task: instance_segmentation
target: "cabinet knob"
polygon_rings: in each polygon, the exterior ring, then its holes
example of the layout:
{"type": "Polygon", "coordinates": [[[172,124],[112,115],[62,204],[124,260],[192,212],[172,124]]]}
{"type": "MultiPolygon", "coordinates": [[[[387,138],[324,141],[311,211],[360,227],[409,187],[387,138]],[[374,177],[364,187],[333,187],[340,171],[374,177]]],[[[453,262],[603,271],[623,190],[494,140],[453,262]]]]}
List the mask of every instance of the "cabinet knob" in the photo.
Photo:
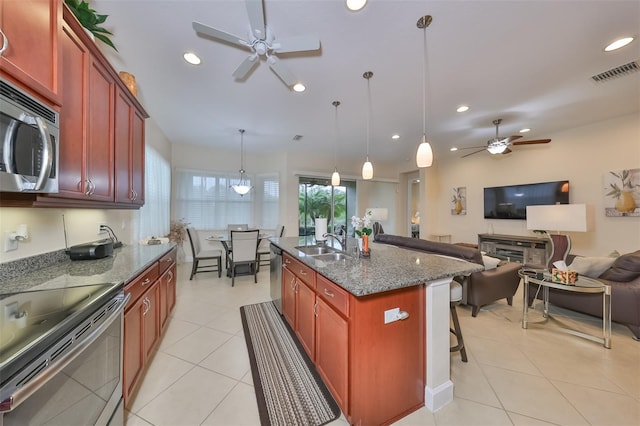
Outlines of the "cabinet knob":
{"type": "Polygon", "coordinates": [[[0,35],[2,36],[3,40],[2,46],[0,49],[0,57],[2,57],[2,55],[6,50],[8,47],[8,39],[1,29],[0,30],[0,35]]]}
{"type": "Polygon", "coordinates": [[[324,294],[327,296],[332,298],[335,297],[335,294],[330,291],[326,288],[324,288],[324,294]]]}
{"type": "Polygon", "coordinates": [[[140,285],[145,286],[151,282],[152,281],[148,278],[146,278],[142,283],[142,284],[140,285]]]}

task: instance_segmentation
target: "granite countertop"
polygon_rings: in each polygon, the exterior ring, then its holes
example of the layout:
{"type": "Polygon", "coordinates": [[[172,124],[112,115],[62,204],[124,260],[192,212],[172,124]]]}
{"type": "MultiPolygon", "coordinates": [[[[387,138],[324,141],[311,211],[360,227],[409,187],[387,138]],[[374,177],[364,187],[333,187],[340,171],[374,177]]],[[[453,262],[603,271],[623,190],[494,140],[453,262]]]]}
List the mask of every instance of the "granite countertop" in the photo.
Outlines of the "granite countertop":
{"type": "Polygon", "coordinates": [[[113,255],[102,259],[72,261],[67,258],[61,262],[26,273],[14,278],[3,280],[0,286],[0,296],[25,291],[52,289],[97,284],[111,284],[118,285],[123,283],[144,270],[174,247],[175,243],[155,245],[125,245],[121,248],[115,249],[113,255]]]}
{"type": "MultiPolygon", "coordinates": [[[[273,244],[356,296],[363,296],[421,284],[433,280],[461,275],[467,275],[484,269],[481,265],[449,257],[410,250],[395,246],[370,242],[371,257],[367,258],[359,258],[355,255],[356,239],[348,239],[346,252],[353,257],[336,261],[322,261],[306,255],[294,247],[304,245],[313,245],[316,241],[311,237],[270,238],[273,244]]],[[[341,250],[340,244],[332,240],[328,240],[327,245],[341,250]]]]}

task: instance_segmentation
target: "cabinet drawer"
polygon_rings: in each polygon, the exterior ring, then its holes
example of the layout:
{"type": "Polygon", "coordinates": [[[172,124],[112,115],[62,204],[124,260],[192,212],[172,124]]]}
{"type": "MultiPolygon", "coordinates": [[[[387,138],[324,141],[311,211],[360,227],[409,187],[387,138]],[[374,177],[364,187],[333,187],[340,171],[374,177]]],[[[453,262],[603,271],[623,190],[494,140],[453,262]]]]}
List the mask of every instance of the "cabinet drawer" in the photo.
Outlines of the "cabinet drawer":
{"type": "Polygon", "coordinates": [[[126,309],[132,306],[137,300],[159,277],[159,269],[158,262],[155,262],[143,272],[125,285],[125,294],[131,294],[131,297],[127,305],[126,309]]]}
{"type": "Polygon", "coordinates": [[[170,267],[175,263],[176,263],[177,253],[177,249],[175,246],[171,251],[164,255],[159,261],[159,275],[161,275],[170,267]]]}
{"type": "Polygon", "coordinates": [[[310,288],[315,289],[316,287],[316,274],[314,270],[296,259],[285,253],[283,256],[283,261],[284,265],[296,275],[296,277],[304,281],[310,288]]]}
{"type": "Polygon", "coordinates": [[[349,317],[349,296],[347,292],[323,276],[318,274],[317,281],[316,291],[318,295],[334,308],[345,316],[349,317]]]}

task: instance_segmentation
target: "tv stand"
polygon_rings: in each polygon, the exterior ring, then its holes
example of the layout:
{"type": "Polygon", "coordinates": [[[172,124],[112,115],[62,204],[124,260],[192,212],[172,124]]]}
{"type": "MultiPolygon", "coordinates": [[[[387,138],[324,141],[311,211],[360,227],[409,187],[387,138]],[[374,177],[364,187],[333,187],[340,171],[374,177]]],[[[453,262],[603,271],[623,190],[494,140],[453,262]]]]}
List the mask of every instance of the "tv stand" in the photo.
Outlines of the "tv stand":
{"type": "Polygon", "coordinates": [[[542,237],[520,236],[512,235],[490,234],[478,234],[478,245],[479,249],[488,255],[510,261],[521,263],[528,266],[545,269],[546,267],[546,260],[551,254],[552,247],[550,239],[542,237]]]}

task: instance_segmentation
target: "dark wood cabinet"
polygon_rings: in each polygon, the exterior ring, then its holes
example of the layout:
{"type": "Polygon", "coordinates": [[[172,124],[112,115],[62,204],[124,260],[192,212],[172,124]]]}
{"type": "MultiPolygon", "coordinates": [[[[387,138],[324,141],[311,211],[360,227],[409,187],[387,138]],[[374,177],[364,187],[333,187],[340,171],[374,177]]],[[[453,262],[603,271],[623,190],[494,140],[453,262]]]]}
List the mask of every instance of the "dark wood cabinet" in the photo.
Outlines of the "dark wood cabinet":
{"type": "Polygon", "coordinates": [[[115,203],[129,203],[139,205],[144,203],[144,118],[131,102],[128,92],[117,87],[115,101],[115,203]]]}
{"type": "MultiPolygon", "coordinates": [[[[0,0],[0,28],[6,37],[7,49],[0,58],[0,71],[3,77],[7,77],[40,99],[45,99],[54,104],[61,105],[61,79],[62,64],[60,50],[60,37],[62,25],[62,0],[0,0]]],[[[5,40],[0,40],[1,45],[5,40]]]]}
{"type": "Polygon", "coordinates": [[[316,327],[315,310],[316,298],[315,291],[311,288],[302,280],[297,278],[298,282],[296,296],[296,321],[295,332],[301,344],[307,353],[311,360],[315,360],[315,347],[316,327]]]}
{"type": "Polygon", "coordinates": [[[283,282],[282,287],[282,311],[284,317],[291,327],[295,330],[296,310],[296,284],[297,286],[296,278],[292,271],[287,267],[287,261],[288,257],[284,254],[283,261],[285,266],[282,270],[283,274],[282,275],[283,282]]]}
{"type": "Polygon", "coordinates": [[[149,359],[159,341],[161,328],[160,323],[160,298],[161,300],[160,294],[161,286],[159,280],[147,291],[143,297],[146,303],[146,308],[143,312],[143,328],[142,332],[143,338],[143,350],[145,354],[145,360],[149,359]]]}
{"type": "Polygon", "coordinates": [[[141,298],[128,307],[124,315],[124,338],[125,344],[123,350],[123,394],[126,401],[132,394],[142,374],[145,361],[145,353],[143,349],[143,328],[144,312],[146,309],[146,302],[141,298]]]}

